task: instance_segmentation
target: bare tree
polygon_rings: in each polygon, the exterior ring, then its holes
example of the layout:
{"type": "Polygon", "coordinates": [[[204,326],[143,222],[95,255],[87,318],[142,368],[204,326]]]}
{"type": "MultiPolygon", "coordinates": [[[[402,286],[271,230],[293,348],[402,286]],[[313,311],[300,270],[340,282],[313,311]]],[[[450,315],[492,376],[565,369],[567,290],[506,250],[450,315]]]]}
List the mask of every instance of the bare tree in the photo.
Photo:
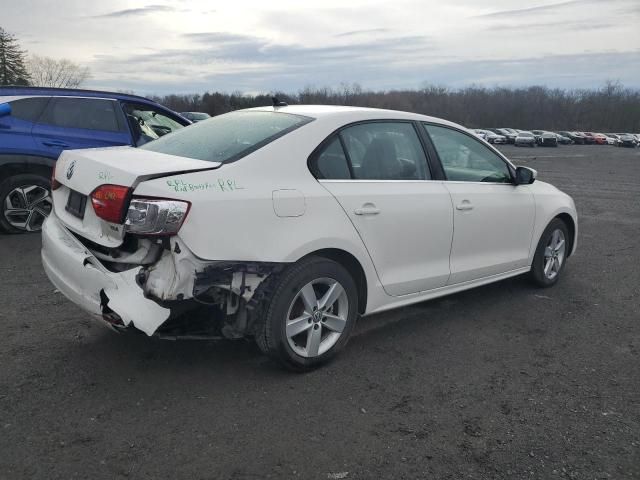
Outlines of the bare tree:
{"type": "Polygon", "coordinates": [[[31,82],[33,86],[66,88],[76,88],[82,85],[90,76],[90,71],[88,67],[85,67],[66,59],[55,59],[48,57],[33,55],[29,59],[27,66],[30,74],[31,82]]]}

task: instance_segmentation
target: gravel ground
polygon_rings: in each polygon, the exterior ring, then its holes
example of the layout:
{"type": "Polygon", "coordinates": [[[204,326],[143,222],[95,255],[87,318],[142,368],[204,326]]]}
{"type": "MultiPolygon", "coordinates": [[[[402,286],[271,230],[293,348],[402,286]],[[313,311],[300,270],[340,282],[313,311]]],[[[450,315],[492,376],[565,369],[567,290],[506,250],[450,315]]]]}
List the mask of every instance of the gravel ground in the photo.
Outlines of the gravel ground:
{"type": "Polygon", "coordinates": [[[522,277],[361,320],[349,347],[330,366],[305,375],[283,372],[267,360],[248,342],[171,342],[113,333],[91,320],[51,287],[39,262],[39,236],[0,236],[0,321],[5,332],[0,341],[0,477],[8,479],[111,479],[120,478],[249,479],[268,478],[427,479],[640,478],[640,151],[601,146],[573,146],[547,149],[502,148],[515,162],[537,168],[540,179],[552,182],[573,196],[580,214],[579,248],[556,287],[544,290],[534,288],[522,277]]]}

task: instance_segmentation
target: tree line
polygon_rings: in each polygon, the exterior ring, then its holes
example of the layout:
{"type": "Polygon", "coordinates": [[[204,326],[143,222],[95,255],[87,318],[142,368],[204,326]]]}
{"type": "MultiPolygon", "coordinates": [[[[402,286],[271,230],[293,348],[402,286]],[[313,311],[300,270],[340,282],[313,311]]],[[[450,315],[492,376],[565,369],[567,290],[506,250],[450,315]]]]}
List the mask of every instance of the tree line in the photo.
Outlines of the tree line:
{"type": "Polygon", "coordinates": [[[561,89],[536,86],[519,88],[470,86],[458,89],[430,85],[420,89],[376,91],[364,90],[358,85],[343,85],[339,88],[306,88],[294,94],[281,92],[252,95],[237,93],[211,92],[196,94],[155,96],[155,100],[177,111],[199,111],[217,115],[239,109],[272,104],[272,95],[290,104],[314,104],[347,105],[408,111],[447,119],[471,128],[493,128],[508,127],[526,129],[594,131],[599,132],[640,132],[640,90],[626,87],[617,82],[609,82],[597,89],[561,89]]]}

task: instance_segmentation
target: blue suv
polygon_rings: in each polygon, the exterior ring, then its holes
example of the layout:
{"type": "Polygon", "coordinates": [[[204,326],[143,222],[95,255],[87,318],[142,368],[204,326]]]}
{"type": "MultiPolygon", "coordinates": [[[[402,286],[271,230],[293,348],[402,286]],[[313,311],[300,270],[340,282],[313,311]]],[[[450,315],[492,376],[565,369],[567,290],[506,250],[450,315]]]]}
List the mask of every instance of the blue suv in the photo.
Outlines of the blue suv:
{"type": "Polygon", "coordinates": [[[123,145],[138,146],[190,124],[189,120],[159,104],[143,97],[126,94],[81,90],[23,87],[0,87],[0,231],[11,233],[40,230],[44,219],[51,210],[50,181],[53,165],[63,150],[123,145]]]}

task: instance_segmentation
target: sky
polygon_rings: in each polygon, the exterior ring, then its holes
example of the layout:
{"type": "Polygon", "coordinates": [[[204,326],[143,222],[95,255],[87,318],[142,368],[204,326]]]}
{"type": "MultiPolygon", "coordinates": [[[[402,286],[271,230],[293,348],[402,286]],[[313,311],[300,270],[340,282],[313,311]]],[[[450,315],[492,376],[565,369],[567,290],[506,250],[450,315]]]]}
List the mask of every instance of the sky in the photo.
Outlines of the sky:
{"type": "Polygon", "coordinates": [[[197,93],[216,91],[253,93],[278,91],[295,92],[307,87],[333,87],[356,83],[366,90],[414,89],[433,84],[453,88],[477,85],[490,87],[542,85],[564,88],[598,88],[608,80],[619,81],[626,86],[640,88],[640,0],[261,0],[101,0],[0,0],[0,27],[14,34],[28,53],[67,59],[88,66],[93,74],[86,87],[130,91],[142,94],[197,93]]]}

